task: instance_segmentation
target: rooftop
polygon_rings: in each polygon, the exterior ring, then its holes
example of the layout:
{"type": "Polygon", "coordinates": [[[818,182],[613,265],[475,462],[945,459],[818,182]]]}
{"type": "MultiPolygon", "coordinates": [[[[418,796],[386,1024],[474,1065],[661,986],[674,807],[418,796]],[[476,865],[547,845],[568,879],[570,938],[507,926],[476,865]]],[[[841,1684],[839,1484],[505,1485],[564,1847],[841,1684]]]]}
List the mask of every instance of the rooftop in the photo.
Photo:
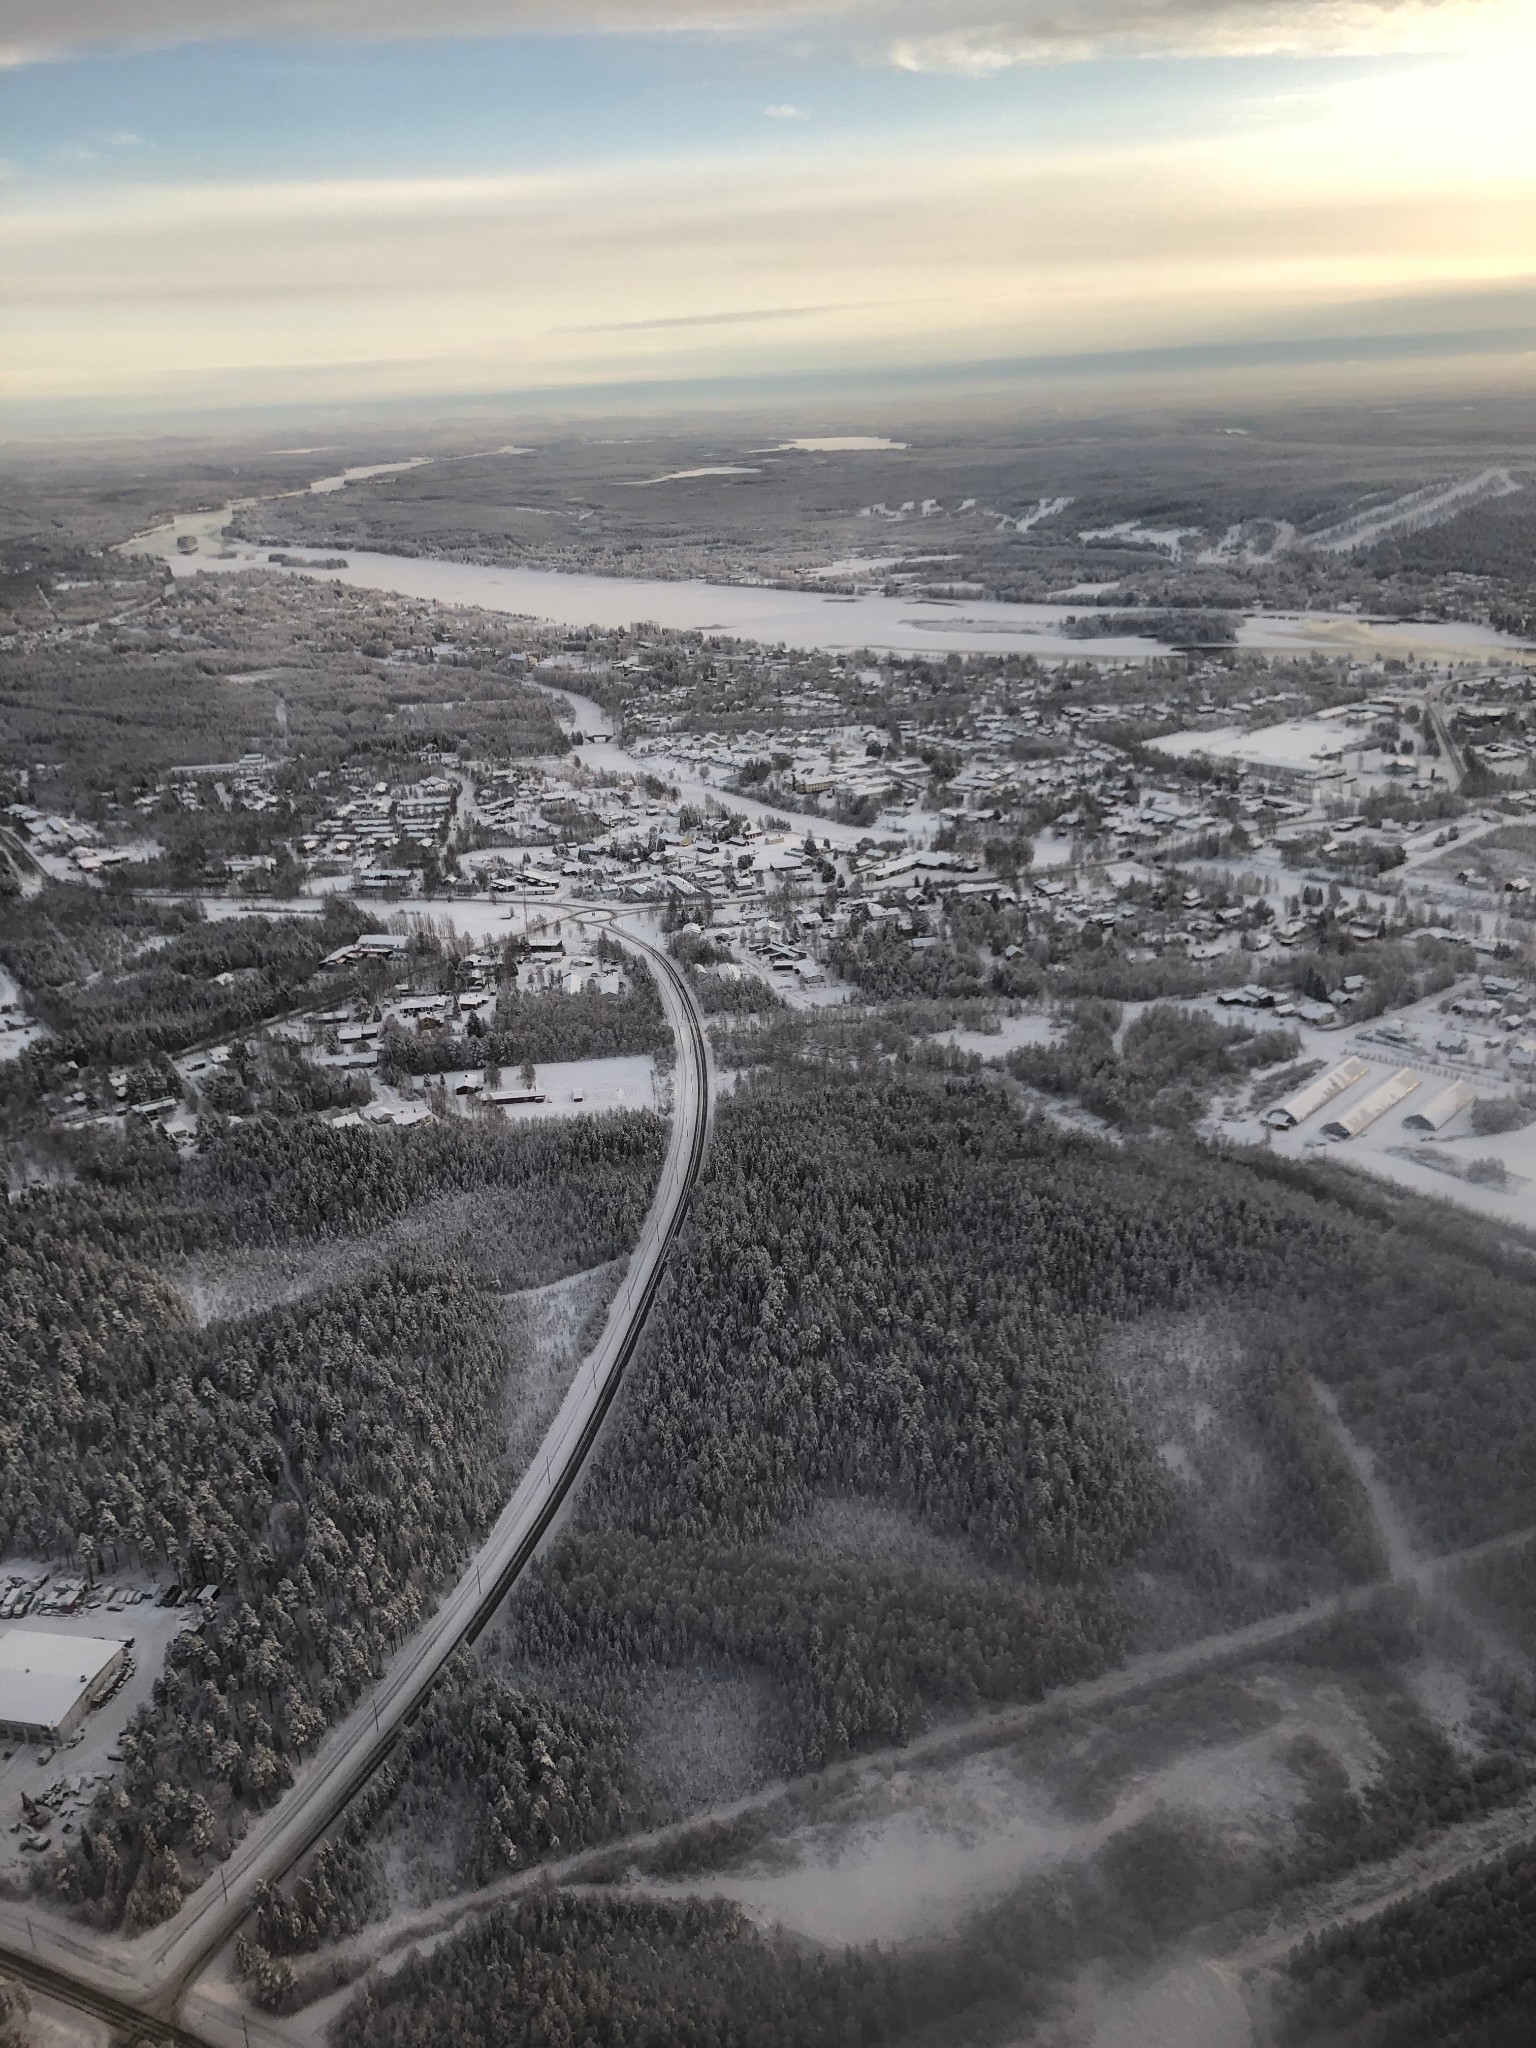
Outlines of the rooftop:
{"type": "Polygon", "coordinates": [[[85,1688],[94,1683],[123,1648],[123,1641],[12,1628],[0,1636],[0,1722],[56,1726],[63,1721],[85,1688]]]}

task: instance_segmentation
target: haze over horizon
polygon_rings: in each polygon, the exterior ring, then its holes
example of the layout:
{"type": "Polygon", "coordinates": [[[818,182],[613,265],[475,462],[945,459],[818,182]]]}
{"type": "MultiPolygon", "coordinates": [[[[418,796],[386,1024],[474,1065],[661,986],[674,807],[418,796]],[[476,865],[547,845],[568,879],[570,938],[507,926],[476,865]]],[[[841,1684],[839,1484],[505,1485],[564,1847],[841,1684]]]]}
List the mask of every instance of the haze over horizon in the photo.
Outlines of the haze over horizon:
{"type": "Polygon", "coordinates": [[[1529,358],[1536,308],[1536,8],[1527,0],[1449,0],[1442,6],[1096,0],[1053,11],[1034,0],[831,3],[826,0],[580,0],[557,9],[516,0],[455,0],[426,14],[387,0],[261,0],[233,11],[190,0],[52,6],[21,0],[0,33],[7,290],[2,393],[13,419],[193,414],[215,407],[372,403],[641,387],[680,400],[721,383],[918,378],[980,366],[1330,360],[1330,351],[1529,358]]]}

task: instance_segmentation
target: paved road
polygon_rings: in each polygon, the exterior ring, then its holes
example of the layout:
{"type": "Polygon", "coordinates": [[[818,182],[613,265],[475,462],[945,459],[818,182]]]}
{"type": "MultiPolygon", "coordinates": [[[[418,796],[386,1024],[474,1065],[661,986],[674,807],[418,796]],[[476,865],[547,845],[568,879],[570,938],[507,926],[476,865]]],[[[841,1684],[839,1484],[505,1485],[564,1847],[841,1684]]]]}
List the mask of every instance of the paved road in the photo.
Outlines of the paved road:
{"type": "Polygon", "coordinates": [[[533,1556],[582,1470],[636,1347],[702,1165],[711,1121],[712,1079],[702,1022],[687,981],[665,954],[624,932],[621,941],[648,956],[677,1045],[671,1138],[655,1199],[598,1343],[580,1369],[537,1455],[476,1556],[426,1625],[398,1652],[370,1696],[325,1739],[291,1791],[272,1812],[255,1820],[238,1849],[171,1920],[135,1941],[91,1934],[80,1923],[8,1902],[0,1903],[0,1966],[99,2015],[115,1999],[119,2011],[172,2013],[185,1987],[240,1926],[259,1882],[279,1879],[315,1844],[381,1762],[422,1704],[454,1650],[476,1638],[533,1556]]]}

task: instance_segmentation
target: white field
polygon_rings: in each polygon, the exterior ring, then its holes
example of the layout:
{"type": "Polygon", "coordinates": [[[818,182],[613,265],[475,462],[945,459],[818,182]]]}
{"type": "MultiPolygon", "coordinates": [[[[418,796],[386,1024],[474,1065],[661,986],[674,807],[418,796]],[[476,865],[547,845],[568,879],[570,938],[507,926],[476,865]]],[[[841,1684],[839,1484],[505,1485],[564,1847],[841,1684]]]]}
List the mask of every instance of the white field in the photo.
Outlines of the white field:
{"type": "Polygon", "coordinates": [[[1366,730],[1335,720],[1299,718],[1250,731],[1234,726],[1181,732],[1152,738],[1148,746],[1178,759],[1201,753],[1213,759],[1236,759],[1258,766],[1298,768],[1322,764],[1322,755],[1358,753],[1364,749],[1366,730]]]}
{"type": "Polygon", "coordinates": [[[29,1045],[46,1035],[45,1027],[30,1018],[24,996],[15,981],[4,969],[0,967],[0,1014],[26,1019],[9,1027],[0,1028],[0,1062],[15,1058],[29,1045]]]}
{"type": "Polygon", "coordinates": [[[31,2003],[29,2048],[112,2048],[113,2041],[122,2038],[112,2032],[104,2022],[96,2020],[34,1990],[27,1992],[31,2003]]]}
{"type": "MultiPolygon", "coordinates": [[[[502,1104],[497,1112],[513,1123],[622,1109],[656,1109],[661,1106],[660,1086],[653,1058],[648,1055],[596,1059],[574,1062],[538,1063],[532,1087],[548,1096],[544,1103],[502,1104]]],[[[503,1066],[500,1087],[518,1089],[524,1085],[518,1066],[503,1066]]],[[[450,1073],[446,1079],[450,1091],[464,1079],[479,1080],[481,1070],[470,1070],[468,1074],[450,1073]]],[[[476,1097],[453,1098],[460,1103],[476,1103],[476,1097]]]]}
{"type": "Polygon", "coordinates": [[[999,1059],[1016,1048],[1027,1045],[1050,1045],[1059,1038],[1060,1028],[1051,1016],[1036,1012],[1024,1012],[1018,1015],[1001,1019],[1001,1029],[995,1033],[962,1029],[952,1029],[937,1035],[936,1042],[954,1047],[958,1051],[977,1054],[985,1060],[999,1059]]]}
{"type": "Polygon", "coordinates": [[[849,436],[803,437],[779,444],[773,449],[763,452],[834,452],[839,453],[893,451],[904,451],[909,444],[878,436],[849,436]]]}
{"type": "Polygon", "coordinates": [[[1088,2029],[1086,2048],[1252,2048],[1252,2025],[1248,2005],[1236,1977],[1210,1958],[1179,1961],[1150,1977],[1133,1980],[1093,1979],[1079,1987],[1076,2023],[1088,2029]]]}
{"type": "Polygon", "coordinates": [[[1186,1753],[1109,1777],[1103,1814],[1084,1819],[1063,1808],[1048,1770],[1033,1767],[1028,1745],[983,1750],[943,1762],[893,1763],[878,1790],[832,1796],[816,1816],[733,1867],[678,1880],[641,1880],[649,1893],[733,1898],[758,1923],[782,1928],[827,1946],[901,1942],[944,1934],[1024,1880],[1090,1857],[1116,1835],[1159,1812],[1187,1818],[1221,1837],[1249,1846],[1255,1837],[1284,1842],[1306,1793],[1286,1754],[1296,1735],[1307,1732],[1331,1751],[1352,1780],[1373,1772],[1369,1732],[1339,1687],[1299,1675],[1251,1680],[1280,1711],[1267,1725],[1228,1741],[1193,1733],[1186,1753]]]}
{"type": "Polygon", "coordinates": [[[631,487],[640,488],[672,482],[723,477],[756,476],[762,473],[761,467],[745,465],[717,465],[668,472],[655,477],[639,480],[631,487]]]}

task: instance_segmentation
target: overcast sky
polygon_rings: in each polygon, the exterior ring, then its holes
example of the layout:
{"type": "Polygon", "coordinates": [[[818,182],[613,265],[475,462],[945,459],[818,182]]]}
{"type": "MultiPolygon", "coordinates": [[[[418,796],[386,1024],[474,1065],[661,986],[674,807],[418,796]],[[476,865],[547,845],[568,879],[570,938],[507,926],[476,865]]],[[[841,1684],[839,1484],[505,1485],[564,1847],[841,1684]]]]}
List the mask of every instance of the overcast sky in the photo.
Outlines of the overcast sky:
{"type": "Polygon", "coordinates": [[[904,367],[1388,330],[1397,319],[1454,331],[1536,280],[1536,0],[1369,5],[1310,0],[450,0],[6,0],[0,12],[0,230],[6,236],[0,374],[13,401],[179,405],[403,396],[904,367]]]}

